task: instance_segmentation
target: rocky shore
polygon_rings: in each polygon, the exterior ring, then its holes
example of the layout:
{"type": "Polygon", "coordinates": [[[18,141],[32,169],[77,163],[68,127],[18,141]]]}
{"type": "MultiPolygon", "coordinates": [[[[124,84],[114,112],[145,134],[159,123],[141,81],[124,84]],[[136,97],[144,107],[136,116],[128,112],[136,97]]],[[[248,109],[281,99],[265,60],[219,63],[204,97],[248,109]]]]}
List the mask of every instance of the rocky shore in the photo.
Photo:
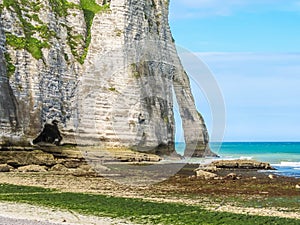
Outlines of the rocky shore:
{"type": "MultiPolygon", "coordinates": [[[[94,168],[91,166],[93,162],[97,162],[98,167],[107,162],[129,163],[159,162],[162,158],[153,154],[141,153],[126,149],[108,149],[102,150],[101,148],[90,146],[70,146],[72,145],[58,146],[47,144],[41,146],[19,147],[1,147],[0,152],[0,172],[51,172],[64,174],[87,175],[96,176],[94,168]]],[[[102,169],[105,169],[104,165],[102,169]]]]}
{"type": "MultiPolygon", "coordinates": [[[[237,180],[242,179],[244,173],[257,173],[256,170],[273,170],[269,163],[259,162],[252,160],[218,160],[206,165],[201,164],[199,165],[194,164],[188,165],[181,163],[178,156],[168,157],[171,162],[167,163],[160,163],[163,158],[154,154],[142,153],[126,149],[115,148],[105,149],[93,146],[78,146],[70,145],[58,146],[46,144],[45,145],[22,147],[2,147],[0,154],[0,172],[25,173],[48,173],[58,175],[67,175],[97,177],[102,176],[111,178],[118,182],[122,182],[128,184],[153,184],[160,182],[173,176],[177,173],[192,178],[208,180],[212,179],[217,180],[228,179],[237,180]]],[[[252,176],[257,178],[257,175],[252,176]]]]}
{"type": "MultiPolygon", "coordinates": [[[[273,168],[268,163],[251,160],[218,160],[206,165],[193,164],[177,165],[181,169],[163,181],[159,180],[150,184],[141,183],[133,186],[128,183],[120,183],[114,177],[102,176],[96,172],[84,155],[88,149],[68,146],[64,148],[57,148],[53,146],[46,150],[31,147],[12,149],[8,148],[0,150],[0,182],[8,184],[54,188],[60,191],[94,193],[122,197],[141,198],[153,201],[176,202],[187,204],[199,204],[210,210],[224,211],[257,215],[271,215],[283,217],[300,218],[300,209],[297,200],[300,194],[300,180],[295,178],[277,176],[272,173],[273,168]],[[278,198],[284,206],[272,206],[272,208],[263,206],[258,208],[238,204],[237,201],[248,202],[250,198],[253,202],[271,201],[278,198]],[[295,201],[289,200],[288,204],[281,199],[296,199],[295,201]]],[[[131,165],[136,168],[142,168],[151,165],[159,165],[161,173],[177,164],[161,164],[158,156],[134,152],[129,150],[117,151],[113,149],[104,151],[102,155],[96,154],[92,156],[90,147],[89,159],[102,159],[104,163],[110,163],[122,169],[124,165],[131,165]]],[[[131,174],[131,170],[121,176],[128,175],[128,181],[141,174],[131,174]]],[[[147,180],[153,171],[152,167],[143,174],[147,180]]],[[[103,166],[104,171],[107,166],[103,166]]],[[[124,166],[124,170],[129,168],[124,166]]]]}
{"type": "Polygon", "coordinates": [[[210,179],[224,179],[222,178],[229,179],[241,179],[241,176],[238,176],[237,171],[240,173],[250,172],[255,173],[259,170],[276,170],[269,163],[256,161],[254,160],[244,160],[240,159],[238,160],[221,160],[215,161],[207,165],[198,165],[200,166],[193,171],[197,174],[194,175],[198,178],[202,178],[207,180],[210,179]]]}

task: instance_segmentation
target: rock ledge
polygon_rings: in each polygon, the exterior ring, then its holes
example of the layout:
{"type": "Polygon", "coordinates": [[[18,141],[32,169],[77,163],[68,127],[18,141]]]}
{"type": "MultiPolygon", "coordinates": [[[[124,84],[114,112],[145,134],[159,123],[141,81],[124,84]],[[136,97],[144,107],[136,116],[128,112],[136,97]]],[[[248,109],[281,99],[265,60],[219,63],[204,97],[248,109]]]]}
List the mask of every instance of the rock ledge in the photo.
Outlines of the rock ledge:
{"type": "Polygon", "coordinates": [[[211,166],[214,166],[218,168],[229,169],[249,169],[266,170],[275,170],[270,164],[270,163],[265,162],[261,162],[254,160],[244,160],[240,159],[242,160],[221,160],[215,161],[211,163],[211,166]]]}

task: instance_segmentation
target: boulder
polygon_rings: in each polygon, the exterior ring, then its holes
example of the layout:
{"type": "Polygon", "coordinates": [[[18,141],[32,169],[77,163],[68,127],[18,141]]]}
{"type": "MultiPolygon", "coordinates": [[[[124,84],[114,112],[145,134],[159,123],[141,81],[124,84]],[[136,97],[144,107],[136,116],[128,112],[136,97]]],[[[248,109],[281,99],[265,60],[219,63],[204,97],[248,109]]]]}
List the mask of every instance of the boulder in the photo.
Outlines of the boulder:
{"type": "Polygon", "coordinates": [[[196,173],[196,177],[199,178],[207,180],[209,179],[213,179],[213,178],[217,177],[217,175],[213,173],[204,171],[199,169],[196,169],[195,171],[196,173]]]}
{"type": "Polygon", "coordinates": [[[111,169],[103,165],[99,164],[98,164],[93,167],[93,171],[100,173],[105,172],[111,171],[111,169]]]}
{"type": "Polygon", "coordinates": [[[1,164],[0,167],[0,172],[9,172],[13,170],[14,168],[12,166],[5,164],[1,164]]]}
{"type": "Polygon", "coordinates": [[[67,169],[64,165],[60,164],[58,164],[54,165],[53,167],[51,167],[50,171],[60,172],[64,172],[64,173],[69,171],[68,168],[67,169]]]}
{"type": "Polygon", "coordinates": [[[268,174],[268,178],[272,180],[275,178],[274,175],[270,174],[269,176],[268,174]]]}
{"type": "Polygon", "coordinates": [[[86,162],[80,159],[75,159],[75,158],[73,159],[67,159],[62,162],[63,165],[68,168],[77,168],[81,166],[81,165],[85,163],[86,162]]]}
{"type": "Polygon", "coordinates": [[[200,165],[198,169],[208,172],[212,172],[213,173],[218,171],[216,170],[218,170],[216,166],[212,165],[200,165]]]}
{"type": "Polygon", "coordinates": [[[70,169],[70,170],[72,174],[72,175],[77,176],[86,176],[95,175],[95,171],[91,169],[87,170],[86,169],[86,168],[79,167],[75,169],[70,169]]]}
{"type": "Polygon", "coordinates": [[[95,172],[95,169],[92,165],[88,164],[83,164],[79,166],[79,169],[81,169],[85,171],[91,172],[95,172]]]}
{"type": "Polygon", "coordinates": [[[225,178],[226,179],[235,180],[239,179],[238,178],[237,174],[233,173],[229,173],[225,178]]]}
{"type": "Polygon", "coordinates": [[[238,164],[237,161],[233,160],[218,160],[220,161],[216,161],[212,162],[210,166],[216,166],[218,168],[238,168],[238,164]]]}
{"type": "Polygon", "coordinates": [[[125,151],[121,151],[117,153],[116,152],[114,158],[119,161],[124,162],[158,162],[162,160],[162,159],[160,156],[152,154],[145,154],[137,152],[125,151]]]}
{"type": "Polygon", "coordinates": [[[20,167],[17,169],[19,173],[20,172],[47,172],[46,168],[45,166],[33,165],[27,165],[29,166],[24,166],[20,167]]]}

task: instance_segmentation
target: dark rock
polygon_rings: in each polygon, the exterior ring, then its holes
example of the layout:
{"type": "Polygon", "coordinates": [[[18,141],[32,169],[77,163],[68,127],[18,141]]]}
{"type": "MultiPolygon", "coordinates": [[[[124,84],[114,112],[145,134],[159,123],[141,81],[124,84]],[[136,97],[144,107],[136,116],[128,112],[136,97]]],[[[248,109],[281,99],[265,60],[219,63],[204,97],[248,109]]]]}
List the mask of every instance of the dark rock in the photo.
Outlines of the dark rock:
{"type": "Polygon", "coordinates": [[[33,140],[33,144],[41,143],[42,142],[49,143],[57,145],[60,145],[60,143],[62,139],[62,137],[59,130],[57,125],[58,121],[54,120],[53,119],[52,124],[45,124],[43,130],[38,136],[37,138],[33,140]]]}

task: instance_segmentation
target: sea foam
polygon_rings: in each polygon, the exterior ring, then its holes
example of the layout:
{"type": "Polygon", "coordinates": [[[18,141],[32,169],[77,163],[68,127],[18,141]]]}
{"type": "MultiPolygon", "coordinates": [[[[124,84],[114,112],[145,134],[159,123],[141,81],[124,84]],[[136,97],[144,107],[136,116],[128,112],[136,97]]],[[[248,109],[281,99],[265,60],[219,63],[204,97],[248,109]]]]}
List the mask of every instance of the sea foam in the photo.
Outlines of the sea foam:
{"type": "Polygon", "coordinates": [[[273,166],[284,167],[293,167],[300,168],[300,162],[282,162],[279,164],[272,164],[273,166]]]}

